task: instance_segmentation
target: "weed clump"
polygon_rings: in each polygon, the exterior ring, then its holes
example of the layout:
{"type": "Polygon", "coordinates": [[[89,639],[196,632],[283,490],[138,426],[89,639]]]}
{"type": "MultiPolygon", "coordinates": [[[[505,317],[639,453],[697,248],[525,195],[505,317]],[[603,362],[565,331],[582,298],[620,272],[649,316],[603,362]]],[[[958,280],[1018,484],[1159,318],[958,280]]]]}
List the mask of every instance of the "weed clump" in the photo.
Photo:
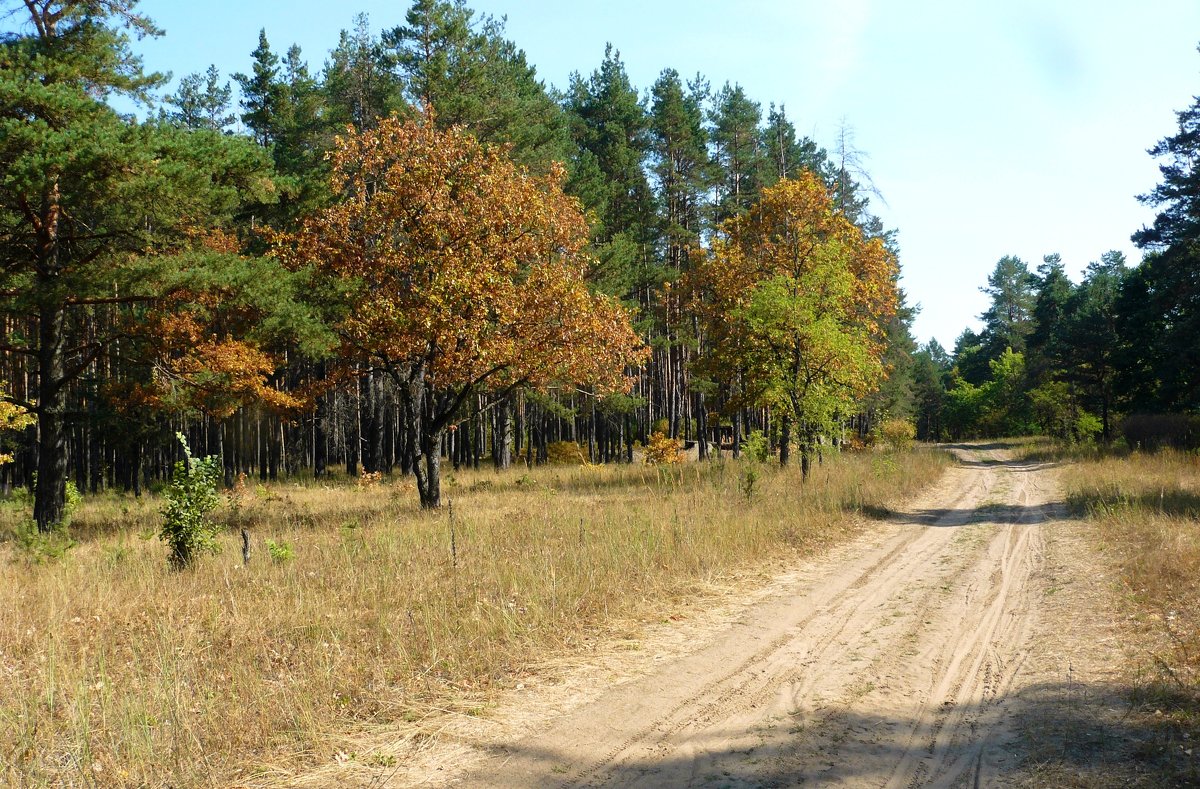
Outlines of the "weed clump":
{"type": "Polygon", "coordinates": [[[216,553],[219,528],[207,515],[221,503],[217,491],[222,472],[218,457],[194,458],[183,434],[176,434],[183,447],[186,459],[175,464],[171,483],[165,492],[167,502],[162,511],[163,520],[160,537],[170,548],[169,562],[174,569],[181,570],[190,566],[199,553],[216,553]]]}

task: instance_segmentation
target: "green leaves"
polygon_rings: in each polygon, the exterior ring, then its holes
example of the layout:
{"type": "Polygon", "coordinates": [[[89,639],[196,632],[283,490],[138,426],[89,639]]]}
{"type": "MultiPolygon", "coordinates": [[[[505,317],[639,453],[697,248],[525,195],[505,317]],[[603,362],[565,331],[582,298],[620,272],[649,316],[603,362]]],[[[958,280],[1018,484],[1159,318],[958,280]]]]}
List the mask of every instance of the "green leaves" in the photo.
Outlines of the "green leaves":
{"type": "Polygon", "coordinates": [[[899,299],[894,283],[895,263],[878,240],[865,240],[861,232],[833,210],[832,194],[817,176],[805,170],[797,180],[785,179],[763,191],[762,199],[745,214],[731,220],[691,282],[702,300],[695,307],[705,315],[713,346],[702,368],[736,386],[735,406],[768,405],[805,430],[808,440],[877,384],[883,375],[883,333],[899,299]]]}
{"type": "Polygon", "coordinates": [[[220,527],[209,519],[209,513],[221,503],[216,489],[223,475],[219,457],[194,458],[183,434],[178,432],[177,438],[183,446],[185,459],[176,463],[170,486],[165,491],[166,503],[162,510],[163,520],[160,537],[170,548],[170,565],[179,571],[190,566],[199,554],[217,552],[216,540],[220,527]]]}

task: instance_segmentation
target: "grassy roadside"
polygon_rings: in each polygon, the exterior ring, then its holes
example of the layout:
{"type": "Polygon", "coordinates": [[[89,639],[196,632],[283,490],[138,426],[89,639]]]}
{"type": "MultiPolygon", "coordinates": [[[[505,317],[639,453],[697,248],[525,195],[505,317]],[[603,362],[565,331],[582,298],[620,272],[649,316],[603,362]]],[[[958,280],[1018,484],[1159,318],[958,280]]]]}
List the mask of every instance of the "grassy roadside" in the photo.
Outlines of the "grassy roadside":
{"type": "MultiPolygon", "coordinates": [[[[918,451],[901,455],[866,453],[833,457],[802,485],[797,471],[762,470],[747,499],[745,468],[733,462],[656,469],[642,466],[457,473],[447,487],[454,506],[432,515],[417,510],[411,483],[280,485],[246,491],[224,516],[250,530],[256,549],[251,563],[243,567],[237,534],[222,537],[223,552],[183,574],[167,570],[165,547],[153,538],[159,501],[106,496],[85,501],[72,530],[79,543],[60,559],[37,563],[12,539],[0,546],[0,781],[18,785],[228,785],[334,758],[340,738],[363,728],[419,717],[432,708],[475,714],[496,690],[511,686],[545,656],[581,649],[613,622],[660,619],[733,574],[776,568],[856,532],[855,511],[882,507],[931,483],[948,463],[942,454],[918,451]]],[[[13,531],[18,514],[0,510],[0,531],[13,531]]]]}
{"type": "Polygon", "coordinates": [[[1164,450],[1154,454],[1042,448],[1038,453],[1045,459],[1067,460],[1060,473],[1073,514],[1086,518],[1094,543],[1119,577],[1122,612],[1127,622],[1127,652],[1135,656],[1131,670],[1132,715],[1141,730],[1152,733],[1136,755],[1154,774],[1147,786],[1196,785],[1200,780],[1197,770],[1200,743],[1200,456],[1164,450]]]}

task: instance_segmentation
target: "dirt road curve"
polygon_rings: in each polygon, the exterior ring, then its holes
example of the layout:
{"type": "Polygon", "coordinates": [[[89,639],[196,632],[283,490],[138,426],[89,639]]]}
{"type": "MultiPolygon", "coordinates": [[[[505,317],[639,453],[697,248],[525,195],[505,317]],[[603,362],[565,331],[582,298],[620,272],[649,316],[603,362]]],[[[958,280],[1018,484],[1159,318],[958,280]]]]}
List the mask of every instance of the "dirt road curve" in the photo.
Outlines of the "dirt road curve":
{"type": "Polygon", "coordinates": [[[779,786],[962,787],[1008,785],[1024,761],[1019,733],[1031,708],[1023,699],[1062,677],[1066,661],[1039,659],[1035,636],[1054,615],[1045,550],[1047,537],[1065,515],[1051,468],[1013,461],[1003,447],[959,447],[960,463],[928,495],[741,612],[738,617],[642,676],[612,685],[581,704],[524,727],[531,734],[516,737],[496,729],[489,735],[456,737],[459,758],[441,764],[435,774],[396,776],[402,784],[484,787],[775,787],[779,786]]]}

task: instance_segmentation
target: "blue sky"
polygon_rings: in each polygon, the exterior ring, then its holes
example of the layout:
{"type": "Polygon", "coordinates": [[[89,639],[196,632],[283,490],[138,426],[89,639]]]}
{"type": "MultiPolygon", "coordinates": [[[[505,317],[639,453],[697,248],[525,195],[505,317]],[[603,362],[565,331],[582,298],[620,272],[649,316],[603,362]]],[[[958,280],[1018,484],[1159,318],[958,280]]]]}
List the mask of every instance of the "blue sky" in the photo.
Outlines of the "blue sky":
{"type": "MultiPolygon", "coordinates": [[[[756,101],[784,103],[798,130],[830,148],[844,119],[854,130],[854,142],[886,203],[873,206],[890,227],[899,228],[904,287],[922,309],[913,331],[921,342],[933,336],[948,347],[987,305],[979,289],[1000,256],[1014,253],[1035,267],[1046,253],[1059,252],[1074,276],[1108,249],[1123,249],[1134,264],[1140,257],[1127,238],[1153,215],[1134,200],[1158,181],[1158,170],[1144,150],[1174,129],[1174,111],[1185,108],[1200,91],[1200,4],[1193,0],[1144,0],[1140,2],[917,0],[747,0],[742,2],[479,0],[470,7],[507,19],[507,31],[547,82],[564,88],[572,71],[589,72],[598,65],[607,41],[619,48],[634,84],[645,91],[663,68],[673,67],[686,76],[701,72],[715,86],[738,81],[756,101]]],[[[357,11],[367,12],[375,30],[402,23],[406,0],[359,0],[349,3],[273,0],[142,0],[141,9],[167,30],[164,38],[137,43],[147,67],[180,76],[216,65],[224,74],[246,70],[261,27],[278,52],[298,42],[315,72],[357,11]]]]}

